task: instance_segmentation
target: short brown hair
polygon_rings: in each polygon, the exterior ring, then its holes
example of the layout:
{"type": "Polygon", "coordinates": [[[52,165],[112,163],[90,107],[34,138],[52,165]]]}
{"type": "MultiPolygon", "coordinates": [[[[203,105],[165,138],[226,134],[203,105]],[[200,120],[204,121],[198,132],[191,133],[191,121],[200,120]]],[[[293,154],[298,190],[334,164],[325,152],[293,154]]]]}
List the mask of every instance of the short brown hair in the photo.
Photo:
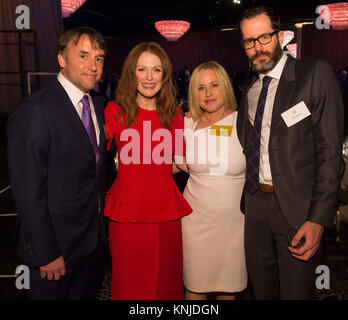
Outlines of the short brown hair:
{"type": "Polygon", "coordinates": [[[211,70],[215,72],[219,85],[221,86],[224,98],[224,103],[226,110],[232,111],[236,110],[237,105],[232,85],[229,76],[224,68],[218,63],[214,61],[210,61],[201,64],[197,67],[196,67],[191,76],[188,92],[188,100],[189,110],[191,114],[194,121],[198,121],[204,112],[204,111],[199,104],[198,97],[198,84],[199,78],[201,71],[206,70],[211,70]]]}
{"type": "Polygon", "coordinates": [[[117,103],[121,108],[121,114],[126,116],[126,125],[131,125],[135,120],[138,110],[137,100],[138,82],[136,76],[136,68],[139,57],[144,52],[149,52],[159,57],[161,61],[163,75],[160,90],[156,97],[156,109],[161,123],[164,128],[170,128],[171,123],[177,110],[175,102],[175,96],[176,92],[172,80],[172,65],[167,54],[159,44],[155,42],[142,42],[134,47],[127,56],[123,66],[121,75],[115,95],[115,99],[117,103]]]}
{"type": "Polygon", "coordinates": [[[87,35],[89,38],[92,45],[94,49],[97,48],[103,50],[105,55],[107,50],[107,45],[105,40],[101,33],[92,28],[85,26],[81,26],[67,31],[59,38],[58,43],[58,54],[64,55],[71,41],[72,41],[72,44],[77,45],[80,39],[83,35],[87,35]]]}
{"type": "Polygon", "coordinates": [[[260,5],[258,6],[254,6],[250,8],[243,12],[241,16],[239,17],[238,24],[238,25],[240,29],[241,22],[245,19],[249,19],[253,18],[262,14],[266,14],[269,17],[271,21],[271,25],[272,29],[276,31],[280,31],[280,18],[277,12],[273,9],[269,7],[260,5]]]}

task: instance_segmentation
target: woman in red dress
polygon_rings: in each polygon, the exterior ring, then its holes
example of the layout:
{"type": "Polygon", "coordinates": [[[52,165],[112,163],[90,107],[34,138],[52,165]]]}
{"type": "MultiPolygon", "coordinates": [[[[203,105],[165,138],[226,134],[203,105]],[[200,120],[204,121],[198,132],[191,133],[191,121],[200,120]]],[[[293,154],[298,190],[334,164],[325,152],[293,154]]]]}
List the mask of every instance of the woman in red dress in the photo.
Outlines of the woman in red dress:
{"type": "Polygon", "coordinates": [[[172,67],[166,52],[155,42],[145,42],[135,46],[126,59],[116,93],[116,102],[110,102],[105,109],[105,120],[109,139],[108,146],[115,139],[119,156],[119,164],[118,175],[106,197],[105,216],[109,217],[109,229],[110,249],[112,260],[112,287],[111,298],[119,300],[156,300],[183,299],[181,218],[193,211],[176,186],[172,173],[172,161],[174,153],[183,154],[183,137],[184,121],[182,112],[175,104],[175,90],[172,83],[172,67]]]}

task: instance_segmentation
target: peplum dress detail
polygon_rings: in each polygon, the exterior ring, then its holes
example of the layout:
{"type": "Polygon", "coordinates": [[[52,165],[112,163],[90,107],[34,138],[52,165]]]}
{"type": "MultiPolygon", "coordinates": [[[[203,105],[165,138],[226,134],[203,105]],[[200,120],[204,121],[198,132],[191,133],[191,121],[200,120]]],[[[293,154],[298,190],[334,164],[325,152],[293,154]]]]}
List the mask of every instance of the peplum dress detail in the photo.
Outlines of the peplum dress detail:
{"type": "Polygon", "coordinates": [[[183,291],[182,258],[181,218],[192,212],[191,207],[181,194],[173,178],[172,169],[172,159],[175,151],[183,153],[184,149],[183,143],[175,144],[175,132],[183,132],[184,124],[184,117],[177,112],[169,130],[162,127],[156,110],[147,110],[140,108],[132,127],[127,127],[122,116],[117,117],[118,112],[121,108],[114,102],[109,102],[105,110],[105,120],[110,139],[108,143],[108,149],[115,138],[119,157],[119,167],[117,176],[106,197],[104,215],[110,219],[109,228],[110,250],[112,258],[112,299],[137,299],[141,300],[150,299],[182,299],[183,291]],[[181,147],[174,150],[177,145],[181,147]]]}

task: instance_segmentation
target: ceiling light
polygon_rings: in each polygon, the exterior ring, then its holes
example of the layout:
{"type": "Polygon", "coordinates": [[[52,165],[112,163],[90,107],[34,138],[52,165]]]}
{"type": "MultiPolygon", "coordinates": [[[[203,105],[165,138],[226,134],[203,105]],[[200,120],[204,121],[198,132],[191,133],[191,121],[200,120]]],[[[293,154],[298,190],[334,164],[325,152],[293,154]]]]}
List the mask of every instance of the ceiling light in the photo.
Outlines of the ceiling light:
{"type": "Polygon", "coordinates": [[[287,50],[291,53],[294,58],[298,57],[297,56],[297,44],[295,43],[291,44],[288,44],[287,46],[287,50]]]}
{"type": "Polygon", "coordinates": [[[314,24],[314,22],[310,21],[309,22],[305,22],[297,23],[295,25],[296,28],[301,28],[304,26],[302,25],[307,25],[314,24]]]}
{"type": "Polygon", "coordinates": [[[324,5],[323,4],[324,9],[325,10],[321,11],[320,17],[321,16],[329,23],[332,28],[333,29],[337,30],[341,30],[348,29],[348,2],[341,2],[339,3],[332,3],[324,5]],[[325,9],[325,7],[329,9],[329,10],[325,9]]]}
{"type": "Polygon", "coordinates": [[[282,46],[283,49],[287,44],[291,42],[291,41],[294,37],[294,32],[292,31],[286,30],[288,31],[283,31],[283,42],[281,46],[282,46]]]}
{"type": "Polygon", "coordinates": [[[168,40],[166,41],[176,41],[180,38],[188,31],[190,27],[190,23],[185,21],[177,20],[165,20],[161,21],[157,21],[155,24],[155,27],[160,34],[168,40]]]}
{"type": "Polygon", "coordinates": [[[62,15],[64,19],[65,18],[70,17],[70,15],[76,11],[79,8],[87,1],[85,0],[61,0],[62,15]]]}
{"type": "Polygon", "coordinates": [[[237,29],[233,27],[227,27],[225,28],[221,28],[220,31],[232,31],[237,29]]]}

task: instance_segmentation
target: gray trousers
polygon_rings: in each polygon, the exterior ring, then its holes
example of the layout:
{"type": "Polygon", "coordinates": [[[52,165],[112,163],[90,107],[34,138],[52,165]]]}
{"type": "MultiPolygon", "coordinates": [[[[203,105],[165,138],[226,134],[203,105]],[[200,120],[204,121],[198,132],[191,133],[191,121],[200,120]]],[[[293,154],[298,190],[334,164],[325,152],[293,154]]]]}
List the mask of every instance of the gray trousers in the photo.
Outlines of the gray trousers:
{"type": "Polygon", "coordinates": [[[316,275],[315,268],[320,265],[322,246],[322,241],[318,250],[312,258],[306,262],[297,259],[292,256],[287,248],[289,245],[288,235],[293,235],[297,232],[285,219],[279,207],[274,193],[265,193],[259,190],[251,196],[246,190],[244,195],[245,205],[245,244],[246,260],[249,277],[254,293],[256,299],[260,299],[264,300],[269,299],[275,300],[282,299],[299,299],[309,300],[314,298],[314,287],[316,275]]]}

